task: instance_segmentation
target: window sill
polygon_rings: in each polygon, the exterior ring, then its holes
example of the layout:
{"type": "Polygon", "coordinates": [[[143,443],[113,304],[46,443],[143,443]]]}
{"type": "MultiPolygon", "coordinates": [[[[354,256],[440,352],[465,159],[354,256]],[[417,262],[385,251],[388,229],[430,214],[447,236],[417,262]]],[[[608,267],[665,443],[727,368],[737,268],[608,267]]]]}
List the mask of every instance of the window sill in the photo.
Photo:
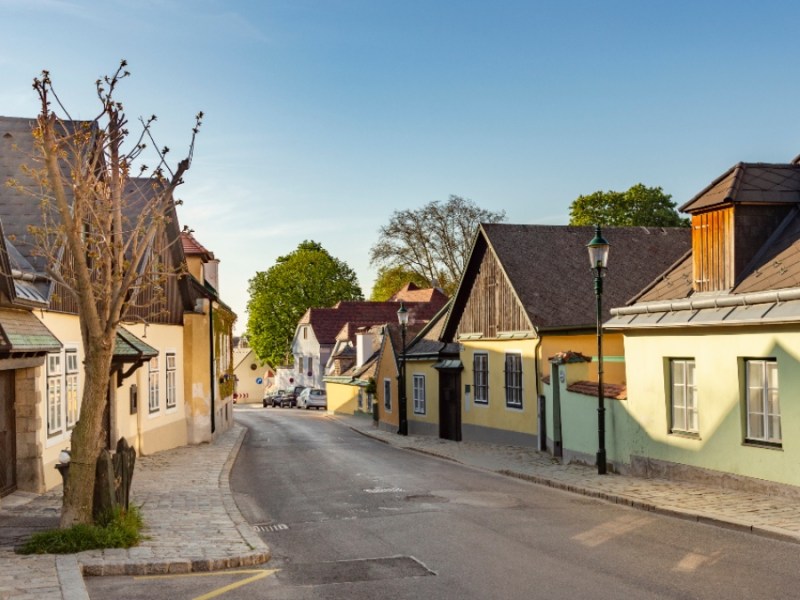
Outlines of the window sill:
{"type": "Polygon", "coordinates": [[[763,449],[770,450],[776,450],[781,451],[783,450],[782,443],[773,443],[760,440],[755,440],[745,439],[742,445],[746,447],[763,449]]]}
{"type": "Polygon", "coordinates": [[[670,436],[687,439],[695,440],[700,441],[701,439],[699,433],[677,430],[673,430],[669,432],[670,436]]]}

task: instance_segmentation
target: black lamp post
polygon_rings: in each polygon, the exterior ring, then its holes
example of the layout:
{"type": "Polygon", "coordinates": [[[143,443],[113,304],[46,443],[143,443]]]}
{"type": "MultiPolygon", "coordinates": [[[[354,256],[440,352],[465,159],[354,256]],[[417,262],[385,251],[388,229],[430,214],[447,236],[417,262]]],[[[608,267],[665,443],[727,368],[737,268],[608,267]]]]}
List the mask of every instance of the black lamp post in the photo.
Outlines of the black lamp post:
{"type": "Polygon", "coordinates": [[[603,280],[607,266],[610,244],[602,237],[600,225],[595,225],[595,237],[587,245],[591,264],[591,268],[594,275],[594,288],[596,299],[596,317],[598,361],[598,450],[596,458],[598,474],[607,474],[607,466],[605,442],[605,414],[603,380],[603,358],[602,341],[603,337],[602,324],[602,304],[603,280]]]}
{"type": "Polygon", "coordinates": [[[406,385],[406,332],[408,320],[408,311],[402,301],[400,307],[397,312],[398,320],[400,326],[402,343],[402,349],[399,382],[400,380],[399,401],[399,424],[398,435],[408,435],[407,408],[406,385]]]}

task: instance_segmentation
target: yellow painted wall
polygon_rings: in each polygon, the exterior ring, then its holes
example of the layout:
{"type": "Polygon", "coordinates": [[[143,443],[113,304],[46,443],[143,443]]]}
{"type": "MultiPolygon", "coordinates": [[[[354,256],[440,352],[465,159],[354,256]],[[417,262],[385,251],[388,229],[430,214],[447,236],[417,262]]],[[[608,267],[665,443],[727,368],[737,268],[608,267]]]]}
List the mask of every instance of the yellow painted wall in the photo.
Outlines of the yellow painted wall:
{"type": "Polygon", "coordinates": [[[236,388],[236,392],[239,396],[238,403],[261,403],[266,389],[267,375],[268,368],[259,361],[252,349],[248,349],[244,356],[237,356],[235,351],[235,360],[240,362],[233,372],[237,379],[236,388]],[[261,385],[256,381],[260,378],[262,381],[261,385]]]}
{"type": "MultiPolygon", "coordinates": [[[[377,368],[375,377],[377,390],[376,391],[379,407],[379,423],[387,427],[399,427],[399,393],[397,382],[398,373],[396,360],[388,335],[383,338],[383,345],[377,368]],[[385,410],[385,383],[388,379],[391,397],[391,410],[385,410]]],[[[412,412],[409,408],[408,412],[409,416],[412,412]]]]}
{"type": "Polygon", "coordinates": [[[362,390],[363,398],[367,398],[361,387],[356,385],[345,383],[326,381],[325,386],[327,396],[328,410],[341,414],[354,414],[358,409],[358,400],[359,390],[362,390]]]}
{"type": "MultiPolygon", "coordinates": [[[[139,454],[147,454],[186,444],[187,439],[184,412],[184,398],[181,384],[182,370],[183,332],[181,326],[159,325],[148,325],[145,337],[144,324],[122,324],[126,329],[159,351],[160,410],[151,414],[148,409],[148,365],[143,365],[118,387],[113,382],[111,388],[111,437],[113,445],[121,437],[125,437],[139,454]],[[166,380],[165,357],[167,351],[176,352],[176,408],[166,410],[166,380]],[[135,415],[130,412],[130,387],[136,383],[139,393],[138,411],[135,415]]],[[[39,435],[42,449],[42,462],[46,488],[50,489],[62,483],[60,476],[54,467],[60,450],[70,446],[70,431],[65,429],[61,434],[47,436],[47,380],[46,365],[36,369],[38,399],[37,408],[42,424],[39,435]]],[[[78,352],[79,373],[78,378],[78,399],[82,398],[84,379],[83,362],[85,357],[82,344],[77,316],[58,313],[35,313],[62,343],[67,348],[76,348],[78,352]]]]}
{"type": "Polygon", "coordinates": [[[766,326],[760,328],[690,329],[668,332],[654,330],[631,332],[625,338],[628,385],[627,409],[636,426],[627,453],[794,485],[800,485],[800,407],[794,400],[795,390],[800,389],[800,330],[766,326]],[[766,448],[744,443],[745,433],[742,360],[746,358],[773,358],[777,359],[783,448],[766,448]],[[668,386],[668,358],[694,358],[699,414],[699,437],[693,438],[669,433],[668,386]]]}
{"type": "Polygon", "coordinates": [[[473,387],[473,357],[476,352],[486,352],[488,356],[489,386],[489,403],[485,405],[474,403],[474,390],[471,390],[469,403],[462,397],[462,425],[472,425],[500,430],[533,434],[537,434],[537,399],[535,363],[535,355],[538,339],[516,339],[514,340],[461,340],[463,348],[460,354],[464,369],[462,373],[462,394],[466,385],[473,387]],[[521,353],[523,386],[521,409],[507,407],[505,399],[505,355],[507,353],[521,353]]]}
{"type": "MultiPolygon", "coordinates": [[[[541,375],[546,376],[550,374],[550,366],[549,359],[558,353],[568,351],[578,352],[590,358],[597,358],[597,334],[554,335],[542,334],[541,348],[539,353],[541,375]]],[[[622,384],[626,382],[625,363],[614,359],[624,356],[624,342],[622,334],[617,332],[605,332],[603,336],[604,374],[604,383],[622,384]]],[[[588,368],[585,372],[585,379],[592,381],[597,380],[597,362],[588,363],[588,368]]]]}
{"type": "Polygon", "coordinates": [[[209,318],[207,314],[187,313],[184,317],[184,392],[188,437],[188,442],[193,444],[211,441],[211,419],[210,410],[211,396],[210,353],[208,329],[209,325],[209,318]]]}

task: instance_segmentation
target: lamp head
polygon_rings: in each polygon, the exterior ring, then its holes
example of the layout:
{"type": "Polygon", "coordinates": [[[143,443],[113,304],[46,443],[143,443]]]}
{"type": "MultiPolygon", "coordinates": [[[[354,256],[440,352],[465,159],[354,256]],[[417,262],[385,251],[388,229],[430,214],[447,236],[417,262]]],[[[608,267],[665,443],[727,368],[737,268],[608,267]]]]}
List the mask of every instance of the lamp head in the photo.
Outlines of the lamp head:
{"type": "Polygon", "coordinates": [[[397,312],[398,321],[401,327],[406,327],[408,323],[408,311],[401,300],[401,305],[397,312]]]}
{"type": "Polygon", "coordinates": [[[602,236],[600,225],[595,225],[595,237],[586,246],[588,250],[592,269],[597,271],[602,278],[604,272],[607,267],[610,244],[602,236]]]}

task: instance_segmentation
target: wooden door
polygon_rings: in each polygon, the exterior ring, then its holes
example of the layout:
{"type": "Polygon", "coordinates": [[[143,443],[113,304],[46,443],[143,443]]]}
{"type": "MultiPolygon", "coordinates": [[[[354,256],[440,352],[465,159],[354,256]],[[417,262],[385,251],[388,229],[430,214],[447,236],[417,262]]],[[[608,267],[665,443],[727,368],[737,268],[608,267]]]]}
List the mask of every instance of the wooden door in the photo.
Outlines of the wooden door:
{"type": "Polygon", "coordinates": [[[16,474],[16,425],[14,392],[15,370],[0,371],[0,498],[16,490],[17,483],[16,474]]]}
{"type": "Polygon", "coordinates": [[[439,420],[440,438],[456,441],[461,441],[461,407],[460,384],[460,370],[447,370],[441,369],[439,373],[439,420]]]}

